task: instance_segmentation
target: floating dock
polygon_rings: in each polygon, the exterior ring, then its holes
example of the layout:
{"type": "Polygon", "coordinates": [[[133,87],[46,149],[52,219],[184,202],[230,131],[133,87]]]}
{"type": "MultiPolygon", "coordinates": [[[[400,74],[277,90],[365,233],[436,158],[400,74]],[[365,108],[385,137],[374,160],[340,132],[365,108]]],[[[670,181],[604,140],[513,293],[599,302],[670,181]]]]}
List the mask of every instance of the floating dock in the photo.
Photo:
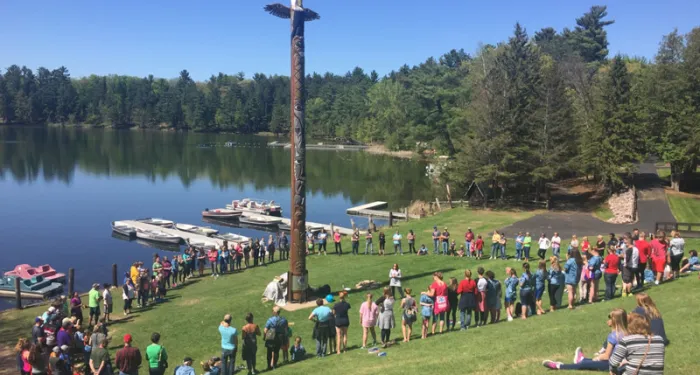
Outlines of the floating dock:
{"type": "MultiPolygon", "coordinates": [[[[352,235],[353,231],[352,228],[346,228],[334,225],[317,223],[307,221],[306,223],[307,227],[318,228],[324,228],[328,232],[337,229],[341,235],[352,235]]],[[[268,218],[271,216],[264,215],[248,212],[243,212],[241,216],[252,218],[268,218]]],[[[287,225],[291,225],[291,219],[282,217],[275,217],[276,219],[280,219],[283,224],[287,225]]]]}
{"type": "Polygon", "coordinates": [[[389,218],[390,214],[396,219],[404,220],[411,219],[418,219],[421,217],[418,215],[410,215],[406,213],[402,212],[394,212],[379,210],[388,206],[388,202],[378,201],[373,202],[358,206],[347,209],[346,212],[348,215],[359,216],[369,216],[381,218],[389,218]]]}
{"type": "MultiPolygon", "coordinates": [[[[198,234],[182,231],[176,229],[147,224],[138,221],[130,220],[119,220],[122,222],[137,229],[159,231],[180,237],[184,240],[196,244],[202,243],[208,245],[214,245],[218,247],[222,246],[224,241],[219,239],[205,236],[198,234]]],[[[234,241],[228,241],[229,245],[237,243],[234,241]]]]}
{"type": "Polygon", "coordinates": [[[358,215],[359,212],[367,210],[375,210],[385,208],[388,206],[388,203],[383,201],[377,201],[373,202],[358,206],[346,209],[346,213],[350,215],[358,215]]]}
{"type": "MultiPolygon", "coordinates": [[[[369,146],[361,145],[346,145],[328,144],[320,143],[310,144],[306,143],[306,149],[327,150],[355,151],[365,150],[369,146]]],[[[275,147],[290,148],[291,144],[287,142],[282,142],[275,141],[267,143],[267,147],[275,147]]]]}

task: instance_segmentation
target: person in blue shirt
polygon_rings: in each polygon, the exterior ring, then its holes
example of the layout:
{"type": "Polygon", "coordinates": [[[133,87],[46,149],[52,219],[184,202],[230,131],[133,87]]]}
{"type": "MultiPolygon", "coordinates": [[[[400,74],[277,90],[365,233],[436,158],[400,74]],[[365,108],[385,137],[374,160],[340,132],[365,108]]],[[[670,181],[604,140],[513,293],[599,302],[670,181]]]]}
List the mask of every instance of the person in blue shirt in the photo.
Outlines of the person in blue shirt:
{"type": "Polygon", "coordinates": [[[523,263],[523,272],[520,277],[519,284],[521,289],[520,292],[520,299],[522,307],[521,319],[527,319],[527,314],[528,308],[530,308],[531,313],[535,312],[536,308],[533,290],[534,283],[533,276],[530,271],[530,267],[529,263],[523,263]]]}
{"type": "Polygon", "coordinates": [[[196,375],[194,368],[192,366],[193,360],[189,357],[185,357],[182,365],[176,367],[174,371],[174,375],[196,375]]]}
{"type": "Polygon", "coordinates": [[[516,260],[519,261],[522,259],[522,253],[524,241],[525,236],[524,236],[522,232],[519,232],[515,239],[516,260]]]}
{"type": "Polygon", "coordinates": [[[222,371],[223,375],[232,375],[234,371],[238,341],[237,332],[236,328],[231,326],[232,317],[230,314],[226,314],[218,329],[221,336],[221,347],[222,351],[221,362],[222,371]]]}
{"type": "Polygon", "coordinates": [[[588,267],[592,277],[593,278],[590,284],[590,290],[588,294],[589,298],[589,303],[596,302],[597,298],[598,291],[599,285],[599,280],[601,279],[602,275],[601,269],[602,259],[597,249],[592,248],[588,251],[592,255],[588,261],[588,267]]]}
{"type": "Polygon", "coordinates": [[[329,336],[329,330],[334,328],[329,326],[329,319],[332,313],[331,309],[324,305],[324,299],[320,298],[316,301],[317,306],[311,313],[308,319],[316,322],[313,335],[316,340],[316,357],[325,357],[329,336]]]}
{"type": "Polygon", "coordinates": [[[560,293],[564,286],[564,280],[565,276],[561,269],[559,261],[555,256],[550,259],[550,267],[547,277],[549,282],[548,287],[548,291],[550,302],[550,311],[555,311],[561,304],[561,293],[560,293]]]}
{"type": "MultiPolygon", "coordinates": [[[[433,299],[426,294],[422,292],[420,299],[422,322],[422,337],[423,339],[427,338],[428,328],[431,318],[433,314],[433,299]]],[[[429,293],[430,288],[428,288],[429,293]]]]}
{"type": "Polygon", "coordinates": [[[512,321],[515,314],[515,306],[517,299],[517,287],[519,282],[516,270],[507,266],[506,273],[508,277],[505,281],[506,291],[505,300],[504,300],[507,313],[507,320],[512,321]]]}
{"type": "Polygon", "coordinates": [[[288,330],[288,324],[287,319],[279,315],[280,311],[280,306],[274,306],[272,310],[273,315],[266,322],[264,329],[265,345],[267,349],[267,370],[272,370],[277,367],[277,364],[279,360],[279,353],[282,343],[286,339],[288,330]],[[274,328],[275,337],[270,340],[267,340],[268,332],[274,328]]]}
{"type": "Polygon", "coordinates": [[[583,263],[580,254],[576,251],[567,252],[567,260],[565,264],[564,270],[565,274],[565,282],[567,290],[568,296],[568,308],[573,309],[574,300],[577,287],[576,287],[580,279],[580,275],[579,270],[581,264],[583,263]],[[575,257],[578,256],[578,259],[575,257]]]}
{"type": "Polygon", "coordinates": [[[303,360],[306,354],[306,350],[305,349],[301,343],[302,339],[298,335],[295,339],[294,345],[290,348],[290,354],[292,362],[297,362],[303,360]]]}
{"type": "Polygon", "coordinates": [[[688,260],[687,258],[687,263],[684,264],[680,270],[681,273],[688,272],[696,271],[700,271],[700,262],[698,258],[698,254],[696,250],[691,250],[689,253],[690,256],[688,260]]]}
{"type": "Polygon", "coordinates": [[[439,245],[440,241],[441,233],[438,229],[437,226],[434,226],[434,229],[432,235],[434,246],[434,254],[439,254],[439,245]]]}
{"type": "Polygon", "coordinates": [[[535,283],[535,298],[537,310],[537,315],[542,315],[546,312],[542,307],[542,297],[545,291],[545,281],[548,278],[545,259],[538,262],[538,269],[534,275],[535,283]]]}

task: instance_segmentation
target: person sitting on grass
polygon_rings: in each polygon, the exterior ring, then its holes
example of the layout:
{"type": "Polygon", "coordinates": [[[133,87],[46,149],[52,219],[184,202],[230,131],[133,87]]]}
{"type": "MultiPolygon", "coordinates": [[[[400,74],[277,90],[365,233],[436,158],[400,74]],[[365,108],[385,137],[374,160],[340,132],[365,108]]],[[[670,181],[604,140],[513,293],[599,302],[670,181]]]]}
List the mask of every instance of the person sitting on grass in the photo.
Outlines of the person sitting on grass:
{"type": "Polygon", "coordinates": [[[296,362],[300,361],[304,359],[306,355],[306,350],[301,343],[302,341],[301,337],[297,336],[294,341],[294,345],[290,348],[289,353],[291,357],[292,362],[296,362]]]}
{"type": "Polygon", "coordinates": [[[690,256],[688,259],[684,259],[682,268],[680,270],[681,273],[683,273],[695,271],[700,271],[700,262],[698,258],[698,255],[697,250],[692,250],[689,252],[690,256]]]}
{"type": "Polygon", "coordinates": [[[205,371],[204,375],[219,375],[221,372],[221,365],[220,358],[214,357],[205,362],[200,362],[202,366],[203,371],[205,371]]]}
{"type": "Polygon", "coordinates": [[[609,371],[610,367],[609,361],[619,340],[628,334],[627,329],[627,314],[625,310],[617,308],[612,310],[608,316],[607,324],[611,330],[607,337],[604,349],[601,349],[597,355],[591,359],[585,358],[583,352],[580,347],[576,348],[573,364],[566,364],[549,360],[546,360],[542,363],[544,367],[554,370],[582,370],[609,371]]]}
{"type": "Polygon", "coordinates": [[[428,253],[428,252],[427,248],[425,244],[422,244],[417,253],[415,254],[419,256],[427,255],[428,253]]]}
{"type": "Polygon", "coordinates": [[[637,307],[633,311],[633,312],[647,317],[650,321],[652,334],[663,338],[665,345],[667,345],[671,342],[667,338],[663,319],[657,307],[649,295],[645,293],[638,293],[636,296],[637,307]]]}
{"type": "Polygon", "coordinates": [[[176,367],[174,371],[174,375],[196,375],[194,368],[192,366],[193,360],[189,357],[185,357],[183,360],[183,364],[179,366],[176,367]]]}

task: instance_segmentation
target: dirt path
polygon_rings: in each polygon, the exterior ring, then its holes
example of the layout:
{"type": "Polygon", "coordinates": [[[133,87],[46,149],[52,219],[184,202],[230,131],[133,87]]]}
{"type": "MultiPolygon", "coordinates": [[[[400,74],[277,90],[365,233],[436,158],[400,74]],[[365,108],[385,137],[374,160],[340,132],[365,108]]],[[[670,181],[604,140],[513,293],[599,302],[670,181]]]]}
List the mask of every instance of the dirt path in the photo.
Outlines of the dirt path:
{"type": "Polygon", "coordinates": [[[1,344],[0,345],[0,375],[11,374],[16,374],[16,358],[14,348],[7,347],[1,344]]]}

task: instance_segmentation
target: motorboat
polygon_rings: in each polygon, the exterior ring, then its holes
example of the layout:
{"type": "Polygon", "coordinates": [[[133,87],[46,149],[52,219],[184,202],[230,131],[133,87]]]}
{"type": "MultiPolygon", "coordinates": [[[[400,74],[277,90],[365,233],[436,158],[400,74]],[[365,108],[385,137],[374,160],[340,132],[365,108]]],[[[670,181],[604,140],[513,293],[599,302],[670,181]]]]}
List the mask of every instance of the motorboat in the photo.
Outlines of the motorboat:
{"type": "Polygon", "coordinates": [[[271,226],[276,226],[283,221],[279,218],[271,217],[272,216],[258,215],[251,215],[249,216],[241,216],[239,219],[240,222],[245,224],[268,227],[271,226]]]}
{"type": "Polygon", "coordinates": [[[202,216],[205,218],[212,218],[222,220],[228,220],[237,218],[242,215],[242,211],[234,209],[227,208],[207,209],[202,212],[202,216]]]}
{"type": "Polygon", "coordinates": [[[231,242],[246,242],[250,241],[250,238],[240,235],[232,233],[227,233],[219,234],[212,236],[215,238],[231,242]]]}
{"type": "Polygon", "coordinates": [[[152,230],[147,230],[137,229],[136,236],[137,238],[149,241],[165,243],[174,244],[179,244],[182,240],[182,238],[162,231],[152,230]]]}
{"type": "Polygon", "coordinates": [[[132,226],[120,221],[113,221],[112,224],[112,230],[117,233],[130,238],[134,238],[136,235],[136,229],[132,226]]]}
{"type": "Polygon", "coordinates": [[[182,231],[198,234],[206,236],[210,236],[219,232],[218,230],[209,227],[201,226],[197,226],[188,224],[176,223],[175,228],[182,231]]]}
{"type": "Polygon", "coordinates": [[[15,296],[15,279],[20,278],[20,290],[22,298],[33,299],[41,299],[58,294],[63,291],[63,284],[46,279],[41,276],[37,276],[27,279],[21,278],[19,276],[13,275],[7,276],[7,275],[0,279],[0,295],[5,296],[15,296]]]}
{"type": "Polygon", "coordinates": [[[249,198],[245,198],[241,200],[235,200],[230,204],[226,205],[226,208],[231,209],[240,210],[246,212],[256,213],[265,215],[280,216],[282,215],[282,211],[281,206],[277,204],[273,201],[269,201],[249,198]]]}
{"type": "Polygon", "coordinates": [[[24,280],[31,279],[37,277],[41,277],[46,280],[53,282],[61,283],[65,281],[65,274],[59,273],[53,268],[47,264],[34,267],[28,264],[21,264],[16,266],[12,271],[8,271],[3,274],[6,276],[17,276],[24,280]]]}
{"type": "Polygon", "coordinates": [[[163,219],[157,218],[145,218],[147,219],[143,219],[135,220],[146,224],[147,224],[159,226],[166,228],[171,228],[174,226],[174,222],[170,220],[163,219]]]}

